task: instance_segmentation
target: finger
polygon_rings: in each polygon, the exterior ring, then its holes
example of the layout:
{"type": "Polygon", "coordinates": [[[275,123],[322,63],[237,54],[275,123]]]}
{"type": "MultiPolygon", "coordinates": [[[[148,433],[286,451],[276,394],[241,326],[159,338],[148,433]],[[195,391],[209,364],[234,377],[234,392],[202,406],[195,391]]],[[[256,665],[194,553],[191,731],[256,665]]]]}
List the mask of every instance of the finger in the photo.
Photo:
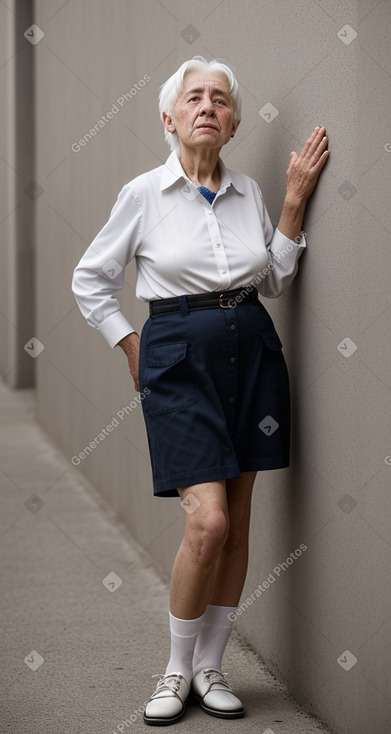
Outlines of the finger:
{"type": "Polygon", "coordinates": [[[314,152],[313,157],[315,160],[320,158],[327,149],[328,145],[328,137],[324,136],[320,142],[317,148],[314,152]]]}
{"type": "Polygon", "coordinates": [[[314,140],[315,140],[319,133],[320,129],[318,125],[313,131],[307,140],[302,150],[300,156],[305,157],[308,151],[314,140]]]}
{"type": "Polygon", "coordinates": [[[311,155],[317,154],[316,153],[319,148],[319,146],[323,145],[324,140],[326,140],[326,145],[328,141],[328,137],[325,134],[325,130],[324,126],[319,129],[318,133],[313,142],[310,148],[309,153],[311,155]]]}
{"type": "Polygon", "coordinates": [[[319,142],[317,147],[313,153],[312,156],[312,160],[315,161],[328,149],[328,145],[329,141],[327,136],[324,136],[319,142]]]}
{"type": "Polygon", "coordinates": [[[325,164],[330,154],[330,152],[327,148],[322,154],[319,160],[317,165],[319,168],[319,170],[321,170],[325,164]]]}
{"type": "Polygon", "coordinates": [[[319,159],[323,153],[327,148],[328,144],[328,137],[324,136],[318,143],[315,149],[309,151],[307,155],[307,159],[306,159],[310,166],[316,165],[319,159]]]}
{"type": "Polygon", "coordinates": [[[313,166],[312,171],[316,178],[318,177],[320,173],[328,159],[329,155],[329,150],[325,150],[315,165],[313,166]]]}
{"type": "Polygon", "coordinates": [[[307,142],[302,152],[302,156],[305,158],[311,158],[313,154],[316,150],[325,133],[325,127],[323,126],[315,128],[315,129],[310,137],[307,142]]]}

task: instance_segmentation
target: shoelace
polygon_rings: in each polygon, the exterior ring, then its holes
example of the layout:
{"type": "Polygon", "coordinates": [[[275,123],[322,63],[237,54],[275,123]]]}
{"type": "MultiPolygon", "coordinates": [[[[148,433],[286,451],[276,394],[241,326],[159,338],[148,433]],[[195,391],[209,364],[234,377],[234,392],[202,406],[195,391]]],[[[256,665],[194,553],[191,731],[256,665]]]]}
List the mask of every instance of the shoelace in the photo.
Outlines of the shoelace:
{"type": "Polygon", "coordinates": [[[159,677],[160,679],[157,684],[155,692],[153,695],[165,689],[170,690],[175,693],[179,690],[180,684],[180,678],[183,677],[178,674],[167,674],[169,675],[161,674],[155,674],[150,677],[159,677]]]}
{"type": "Polygon", "coordinates": [[[224,676],[226,675],[215,669],[205,669],[205,678],[211,685],[214,683],[219,683],[225,686],[230,690],[228,683],[224,676]]]}

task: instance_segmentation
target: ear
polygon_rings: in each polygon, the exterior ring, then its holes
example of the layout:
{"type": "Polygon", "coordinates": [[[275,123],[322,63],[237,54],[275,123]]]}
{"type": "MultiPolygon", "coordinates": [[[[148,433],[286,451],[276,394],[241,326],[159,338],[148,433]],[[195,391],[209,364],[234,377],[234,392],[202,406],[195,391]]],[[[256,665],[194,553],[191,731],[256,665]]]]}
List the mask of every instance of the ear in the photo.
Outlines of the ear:
{"type": "Polygon", "coordinates": [[[240,123],[240,119],[234,121],[231,133],[231,137],[233,137],[240,123]]]}
{"type": "Polygon", "coordinates": [[[173,121],[173,118],[165,112],[163,110],[162,117],[165,128],[170,132],[173,133],[175,132],[175,125],[173,121]]]}

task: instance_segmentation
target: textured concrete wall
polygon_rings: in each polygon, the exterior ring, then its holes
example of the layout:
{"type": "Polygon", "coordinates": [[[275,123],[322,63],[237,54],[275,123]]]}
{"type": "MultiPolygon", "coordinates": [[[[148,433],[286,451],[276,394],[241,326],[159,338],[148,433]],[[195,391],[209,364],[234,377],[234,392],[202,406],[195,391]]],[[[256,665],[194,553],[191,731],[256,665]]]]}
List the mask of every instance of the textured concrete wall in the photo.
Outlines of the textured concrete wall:
{"type": "Polygon", "coordinates": [[[33,176],[34,168],[34,113],[33,109],[34,91],[33,81],[34,57],[32,45],[23,34],[32,24],[32,4],[27,0],[11,0],[7,7],[0,8],[0,93],[2,101],[2,109],[0,131],[0,228],[1,250],[0,283],[0,374],[10,387],[24,387],[32,385],[34,378],[34,364],[27,349],[34,353],[36,342],[32,343],[34,323],[34,261],[33,257],[34,203],[38,190],[33,176]]]}
{"type": "MultiPolygon", "coordinates": [[[[168,156],[156,103],[158,87],[185,59],[197,54],[224,57],[235,66],[243,94],[243,119],[237,135],[222,154],[227,166],[253,176],[262,188],[272,219],[276,224],[283,199],[289,152],[300,148],[316,124],[327,125],[332,154],[307,211],[308,249],[301,258],[298,276],[289,292],[276,301],[264,300],[280,333],[291,376],[293,419],[292,465],[288,470],[260,473],[254,490],[250,564],[237,627],[305,705],[342,734],[385,734],[391,715],[390,525],[389,521],[390,389],[389,289],[391,209],[389,205],[391,153],[389,121],[391,64],[389,50],[391,10],[389,0],[308,0],[164,1],[86,0],[82,3],[37,0],[35,21],[45,34],[33,49],[36,66],[37,180],[44,190],[37,199],[36,258],[37,310],[36,331],[45,348],[36,358],[39,420],[69,458],[79,453],[135,395],[122,351],[110,349],[102,337],[85,323],[69,290],[73,267],[106,220],[123,184],[142,172],[160,165],[168,156]],[[85,146],[74,146],[115,104],[119,109],[85,146]],[[147,74],[152,79],[121,107],[118,100],[147,74]],[[258,112],[271,102],[279,113],[269,121],[258,112]]],[[[153,498],[147,445],[141,410],[137,407],[80,464],[80,469],[110,502],[137,538],[169,572],[184,528],[179,500],[153,498]]],[[[129,265],[121,301],[125,313],[140,332],[148,309],[134,298],[134,264],[129,265]]]]}

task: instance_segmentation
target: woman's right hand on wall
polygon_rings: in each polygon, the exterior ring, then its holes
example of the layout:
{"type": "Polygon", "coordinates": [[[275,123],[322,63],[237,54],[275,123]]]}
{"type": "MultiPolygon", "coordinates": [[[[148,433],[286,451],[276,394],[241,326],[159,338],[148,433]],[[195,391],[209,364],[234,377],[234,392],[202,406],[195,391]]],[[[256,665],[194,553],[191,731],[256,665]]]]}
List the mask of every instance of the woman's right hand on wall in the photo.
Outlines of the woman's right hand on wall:
{"type": "Polygon", "coordinates": [[[139,361],[140,339],[139,335],[135,332],[132,332],[119,341],[118,344],[123,350],[126,355],[128,360],[129,370],[134,382],[134,386],[137,391],[139,391],[139,361]]]}
{"type": "Polygon", "coordinates": [[[315,188],[320,174],[329,156],[328,142],[329,142],[325,126],[317,126],[308,139],[303,149],[299,155],[294,151],[290,154],[290,159],[289,166],[286,173],[287,183],[286,198],[300,203],[305,202],[311,195],[315,188]]]}

